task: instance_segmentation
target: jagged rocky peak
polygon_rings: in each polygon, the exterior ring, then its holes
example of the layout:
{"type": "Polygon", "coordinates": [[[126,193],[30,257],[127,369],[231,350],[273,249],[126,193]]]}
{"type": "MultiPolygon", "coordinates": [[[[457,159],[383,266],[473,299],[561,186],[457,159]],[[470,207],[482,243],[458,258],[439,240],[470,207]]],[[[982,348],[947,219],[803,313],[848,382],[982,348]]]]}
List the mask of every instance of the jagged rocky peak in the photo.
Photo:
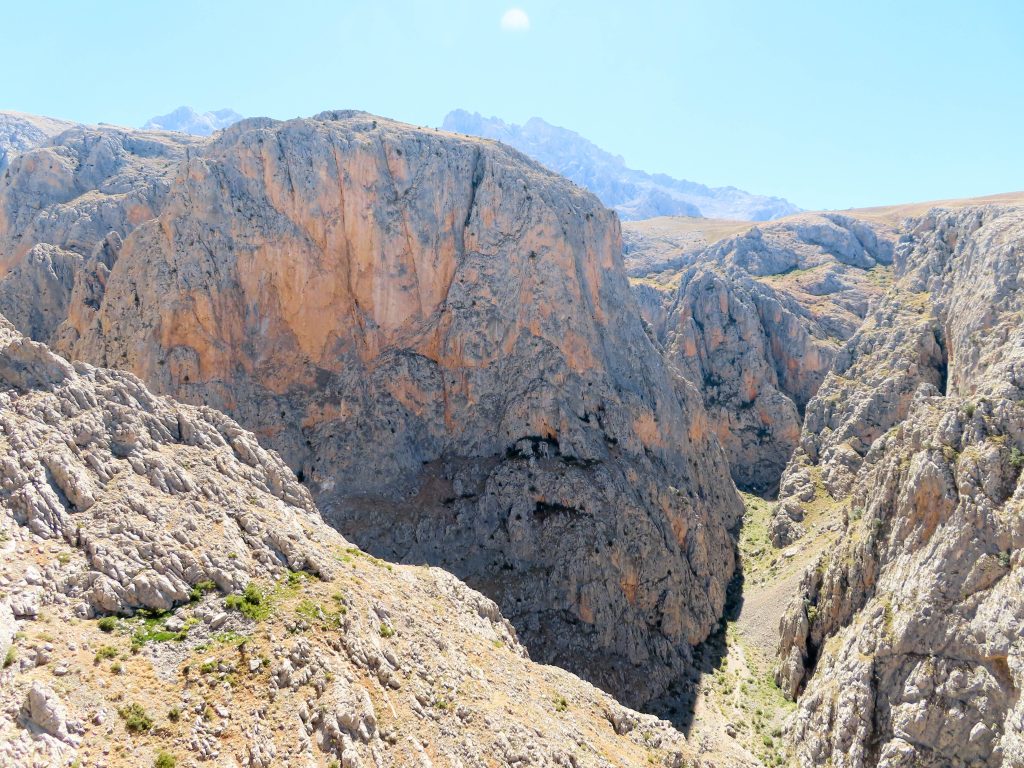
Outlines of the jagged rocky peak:
{"type": "MultiPolygon", "coordinates": [[[[672,377],[644,330],[623,269],[618,219],[588,193],[502,145],[414,128],[363,113],[331,112],[304,121],[245,120],[189,147],[147,220],[126,219],[126,232],[68,269],[50,339],[70,357],[132,371],[159,392],[223,409],[279,451],[313,493],[330,522],[379,556],[444,566],[495,598],[538,657],[577,671],[636,704],[660,695],[687,672],[690,646],[703,640],[719,618],[734,563],[731,534],[743,511],[698,393],[672,377]]],[[[0,279],[0,286],[36,273],[26,253],[0,279]]],[[[18,209],[24,232],[49,214],[18,209]]],[[[69,248],[60,231],[52,231],[49,247],[69,248]]],[[[17,208],[18,194],[0,200],[17,208]]]]}
{"type": "MultiPolygon", "coordinates": [[[[1020,286],[1024,249],[1024,207],[986,206],[934,211],[906,222],[894,255],[895,283],[855,336],[848,341],[809,407],[800,446],[786,473],[789,480],[805,477],[803,498],[826,497],[845,526],[842,537],[807,574],[782,623],[778,681],[792,696],[799,695],[799,710],[790,739],[800,764],[846,766],[1018,765],[1024,763],[1024,725],[1022,656],[1024,504],[1024,298],[1020,286]]],[[[799,483],[792,482],[791,495],[797,497],[799,483]]]]}
{"type": "Polygon", "coordinates": [[[183,405],[153,394],[133,375],[66,361],[18,333],[0,316],[0,747],[0,764],[14,768],[56,765],[242,765],[259,768],[282,765],[379,766],[521,764],[597,766],[699,765],[695,752],[668,723],[627,709],[605,693],[559,669],[535,664],[495,604],[438,568],[393,566],[357,549],[322,521],[308,492],[276,454],[260,447],[252,434],[213,409],[183,405]]]}
{"type": "Polygon", "coordinates": [[[605,205],[617,211],[624,220],[646,219],[652,217],[678,215],[747,220],[769,220],[793,213],[800,210],[782,198],[756,195],[731,187],[712,188],[690,181],[675,179],[663,174],[651,174],[627,168],[623,158],[605,151],[573,131],[552,125],[535,116],[521,126],[457,109],[447,115],[442,126],[444,130],[498,140],[523,152],[552,170],[563,175],[597,195],[605,205]]]}
{"type": "Polygon", "coordinates": [[[182,106],[167,114],[151,118],[143,127],[143,130],[166,131],[178,132],[198,136],[208,136],[229,126],[243,119],[243,116],[231,109],[222,109],[201,113],[197,113],[192,107],[182,106]]]}

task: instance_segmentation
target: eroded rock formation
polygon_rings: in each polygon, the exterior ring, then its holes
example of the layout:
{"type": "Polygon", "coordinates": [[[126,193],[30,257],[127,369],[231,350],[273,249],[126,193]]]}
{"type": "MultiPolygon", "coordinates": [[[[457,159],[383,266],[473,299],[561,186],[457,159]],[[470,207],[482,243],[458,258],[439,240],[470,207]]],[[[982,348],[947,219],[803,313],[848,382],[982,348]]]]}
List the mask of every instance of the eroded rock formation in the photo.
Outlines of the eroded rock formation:
{"type": "Polygon", "coordinates": [[[65,130],[75,127],[74,123],[51,118],[8,111],[0,111],[0,173],[2,173],[16,155],[42,145],[65,130]]]}
{"type": "Polygon", "coordinates": [[[1024,267],[1024,209],[992,206],[953,211],[938,210],[909,223],[895,253],[896,282],[877,311],[843,349],[840,361],[809,406],[801,448],[787,474],[816,471],[846,511],[846,531],[838,546],[810,571],[783,621],[778,680],[792,695],[803,690],[790,739],[800,766],[928,766],[1019,765],[1024,763],[1024,715],[1020,695],[1024,680],[1022,573],[1024,466],[1024,294],[1019,286],[1024,267]]]}
{"type": "Polygon", "coordinates": [[[481,766],[487,765],[664,766],[704,765],[670,724],[626,709],[605,693],[559,669],[533,663],[494,603],[438,568],[393,566],[356,549],[322,521],[309,494],[283,462],[230,419],[208,408],[187,406],[152,394],[133,375],[66,361],[20,335],[0,317],[0,684],[0,763],[11,768],[51,765],[210,765],[481,766]]]}
{"type": "Polygon", "coordinates": [[[881,295],[892,259],[892,241],[860,222],[838,214],[807,216],[750,229],[700,249],[689,246],[690,238],[667,237],[660,222],[630,224],[632,248],[626,255],[643,313],[673,370],[691,383],[700,393],[726,453],[737,485],[760,493],[773,492],[799,440],[804,409],[832,367],[841,344],[856,331],[873,300],[881,295]]]}
{"type": "MultiPolygon", "coordinates": [[[[637,704],[657,695],[686,668],[690,645],[701,641],[719,618],[733,564],[732,528],[742,513],[723,456],[696,391],[671,377],[642,326],[625,279],[617,221],[593,197],[502,145],[422,131],[359,113],[326,113],[308,121],[243,120],[204,144],[178,144],[186,154],[167,177],[163,153],[156,178],[132,186],[146,198],[143,219],[96,243],[66,270],[42,269],[63,290],[74,273],[66,318],[48,337],[68,356],[131,371],[159,391],[225,410],[279,451],[313,492],[330,521],[380,556],[444,565],[497,600],[539,658],[564,664],[637,704]]],[[[30,182],[13,168],[0,202],[10,210],[7,239],[8,281],[31,262],[26,245],[36,239],[67,251],[64,234],[46,234],[14,189],[30,182]]],[[[35,325],[16,312],[18,324],[42,337],[54,324],[35,325]]]]}

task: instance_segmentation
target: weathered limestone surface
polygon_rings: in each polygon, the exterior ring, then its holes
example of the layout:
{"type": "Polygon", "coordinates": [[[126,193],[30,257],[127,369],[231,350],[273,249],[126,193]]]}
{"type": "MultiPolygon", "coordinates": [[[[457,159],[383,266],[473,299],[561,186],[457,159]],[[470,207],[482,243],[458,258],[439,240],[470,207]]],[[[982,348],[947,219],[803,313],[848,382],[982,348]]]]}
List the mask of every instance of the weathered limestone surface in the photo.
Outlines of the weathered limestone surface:
{"type": "Polygon", "coordinates": [[[742,488],[762,493],[775,491],[780,475],[798,444],[803,411],[834,364],[839,348],[859,327],[873,299],[880,298],[892,259],[892,240],[858,221],[837,214],[802,216],[774,224],[757,226],[703,248],[693,248],[684,236],[670,237],[671,228],[662,222],[629,224],[633,244],[626,261],[641,308],[671,368],[701,392],[716,433],[727,453],[735,482],[742,488]],[[636,276],[637,268],[652,270],[636,276]]]}
{"type": "Polygon", "coordinates": [[[1020,554],[1024,539],[1024,323],[1023,264],[1024,209],[988,206],[954,212],[937,210],[908,224],[895,253],[896,283],[878,310],[844,349],[840,361],[809,407],[801,449],[788,472],[792,477],[801,463],[822,473],[829,493],[847,498],[847,529],[839,545],[805,576],[803,585],[782,622],[778,680],[793,695],[802,692],[790,739],[800,765],[869,766],[1024,765],[1024,712],[1019,695],[1024,684],[1024,650],[1020,630],[1024,616],[1020,554]]]}
{"type": "Polygon", "coordinates": [[[276,454],[259,447],[254,436],[220,413],[153,395],[133,375],[66,361],[19,334],[0,317],[0,641],[0,764],[14,768],[78,765],[153,766],[157,753],[169,753],[179,765],[514,766],[709,766],[667,722],[626,709],[608,695],[562,670],[531,662],[496,604],[438,568],[394,566],[358,550],[322,521],[308,492],[276,454]],[[256,610],[241,613],[222,593],[256,610]]]}
{"type": "Polygon", "coordinates": [[[75,127],[74,123],[51,118],[8,111],[0,111],[0,173],[2,173],[16,155],[42,145],[65,130],[75,127]]]}
{"type": "MultiPolygon", "coordinates": [[[[48,337],[67,356],[133,372],[160,392],[225,410],[279,451],[313,492],[329,521],[380,556],[445,566],[497,600],[540,659],[564,664],[637,704],[657,695],[685,670],[691,645],[704,639],[720,614],[734,561],[730,531],[742,513],[720,448],[696,391],[672,378],[642,326],[625,278],[617,220],[591,196],[502,145],[419,130],[360,113],[326,113],[308,121],[244,120],[202,144],[175,145],[182,162],[140,180],[150,218],[93,244],[80,265],[28,269],[44,255],[20,251],[42,227],[12,191],[0,196],[19,246],[3,251],[11,264],[62,291],[74,271],[71,296],[52,303],[68,315],[48,337]]],[[[23,320],[22,328],[44,339],[53,323],[23,320]]],[[[43,240],[67,251],[67,238],[58,233],[43,240]]],[[[15,173],[7,186],[30,183],[15,173]]]]}

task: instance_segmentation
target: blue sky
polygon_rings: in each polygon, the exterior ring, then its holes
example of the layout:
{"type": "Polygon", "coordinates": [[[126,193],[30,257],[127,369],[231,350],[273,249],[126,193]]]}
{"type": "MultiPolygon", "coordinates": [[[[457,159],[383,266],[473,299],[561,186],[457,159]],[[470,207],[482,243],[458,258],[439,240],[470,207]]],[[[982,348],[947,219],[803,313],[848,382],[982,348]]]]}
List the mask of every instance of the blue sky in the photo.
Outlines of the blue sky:
{"type": "Polygon", "coordinates": [[[567,0],[462,1],[373,0],[148,2],[32,0],[4,5],[0,107],[83,121],[135,125],[184,103],[203,110],[227,106],[247,115],[306,116],[328,108],[360,108],[420,125],[438,125],[448,110],[460,107],[520,123],[535,115],[581,133],[636,167],[715,185],[731,184],[755,192],[783,195],[804,208],[839,208],[1024,190],[1024,3],[1017,0],[768,1],[702,0],[608,2],[567,0]],[[522,10],[530,23],[505,26],[500,19],[513,6],[522,10]]]}

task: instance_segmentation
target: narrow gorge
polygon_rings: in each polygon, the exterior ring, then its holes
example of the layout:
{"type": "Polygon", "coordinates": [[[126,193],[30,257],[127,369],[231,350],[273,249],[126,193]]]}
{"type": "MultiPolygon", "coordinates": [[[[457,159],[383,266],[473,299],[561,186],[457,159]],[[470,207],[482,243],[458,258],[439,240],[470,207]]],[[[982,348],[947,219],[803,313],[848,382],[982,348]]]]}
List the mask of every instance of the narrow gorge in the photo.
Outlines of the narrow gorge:
{"type": "Polygon", "coordinates": [[[768,223],[673,217],[621,222],[595,196],[503,144],[342,110],[288,121],[246,118],[208,137],[0,114],[0,542],[0,655],[4,655],[0,759],[15,765],[126,765],[137,748],[152,762],[164,742],[193,759],[227,765],[614,766],[1024,766],[1022,549],[1024,538],[1024,197],[793,215],[768,223]],[[161,724],[132,730],[132,687],[161,724]],[[108,746],[112,735],[132,740],[128,752],[108,746]]]}

